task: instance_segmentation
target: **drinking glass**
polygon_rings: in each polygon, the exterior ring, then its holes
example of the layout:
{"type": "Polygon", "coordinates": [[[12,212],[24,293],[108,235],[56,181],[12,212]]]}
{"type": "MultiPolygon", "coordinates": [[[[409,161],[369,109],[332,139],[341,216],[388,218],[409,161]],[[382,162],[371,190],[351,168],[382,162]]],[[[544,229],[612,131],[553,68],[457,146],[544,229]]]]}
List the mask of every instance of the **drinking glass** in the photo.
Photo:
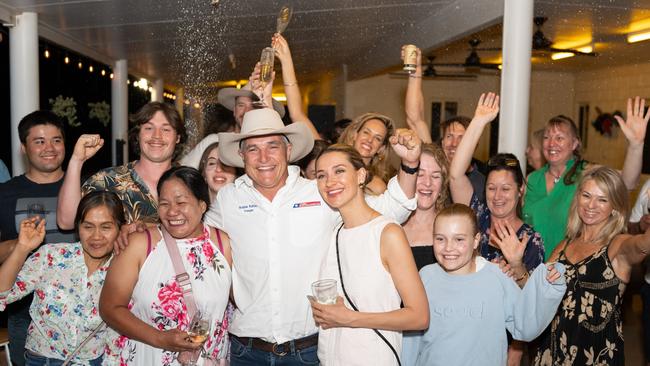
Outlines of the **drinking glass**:
{"type": "Polygon", "coordinates": [[[30,204],[29,204],[27,208],[27,218],[39,217],[36,223],[37,226],[40,222],[40,220],[44,220],[46,215],[46,212],[44,204],[40,202],[35,202],[30,204]]]}
{"type": "Polygon", "coordinates": [[[337,281],[332,279],[323,279],[312,283],[312,292],[317,301],[321,304],[335,304],[338,296],[337,281]]]}
{"type": "Polygon", "coordinates": [[[278,15],[277,20],[276,33],[281,34],[287,27],[290,21],[292,14],[292,8],[288,6],[284,5],[281,9],[278,15]]]}
{"type": "MultiPolygon", "coordinates": [[[[188,335],[192,342],[197,343],[203,343],[208,338],[210,330],[210,321],[208,317],[203,315],[199,310],[193,317],[188,330],[188,335]]],[[[204,351],[202,347],[200,350],[193,352],[190,362],[185,365],[188,366],[197,366],[197,361],[200,356],[204,351]]]]}
{"type": "Polygon", "coordinates": [[[260,61],[260,81],[261,87],[260,100],[253,102],[254,107],[258,108],[262,108],[267,107],[264,101],[264,89],[268,83],[272,80],[272,76],[274,67],[274,51],[272,47],[267,47],[262,50],[260,61]]]}

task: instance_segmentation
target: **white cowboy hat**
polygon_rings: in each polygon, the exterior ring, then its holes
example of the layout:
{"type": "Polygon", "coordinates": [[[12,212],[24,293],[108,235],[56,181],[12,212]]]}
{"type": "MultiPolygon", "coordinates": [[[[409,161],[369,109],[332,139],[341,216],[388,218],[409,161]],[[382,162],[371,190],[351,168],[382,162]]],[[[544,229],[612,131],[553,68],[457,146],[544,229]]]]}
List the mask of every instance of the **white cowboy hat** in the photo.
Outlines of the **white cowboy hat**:
{"type": "MultiPolygon", "coordinates": [[[[234,111],[235,103],[237,97],[243,96],[251,98],[254,101],[258,101],[259,97],[247,87],[249,86],[247,85],[240,89],[234,88],[223,88],[218,91],[217,97],[217,101],[229,110],[234,111]]],[[[274,110],[279,114],[281,118],[285,116],[285,109],[283,104],[272,98],[272,105],[274,110]]]]}
{"type": "Polygon", "coordinates": [[[285,126],[277,112],[268,108],[250,110],[244,116],[240,133],[219,133],[219,157],[221,161],[227,165],[243,168],[245,163],[239,154],[240,141],[252,137],[280,134],[285,136],[292,145],[291,154],[287,159],[290,163],[298,160],[310,153],[313,147],[314,141],[313,137],[309,129],[305,124],[299,123],[295,123],[285,126]]]}

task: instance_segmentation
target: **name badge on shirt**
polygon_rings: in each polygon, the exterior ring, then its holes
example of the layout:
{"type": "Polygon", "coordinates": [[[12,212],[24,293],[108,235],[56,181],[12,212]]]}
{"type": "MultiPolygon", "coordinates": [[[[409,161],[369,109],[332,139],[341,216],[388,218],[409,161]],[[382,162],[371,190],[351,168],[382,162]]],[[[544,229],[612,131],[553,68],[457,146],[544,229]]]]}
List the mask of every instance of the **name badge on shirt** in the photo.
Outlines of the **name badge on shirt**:
{"type": "Polygon", "coordinates": [[[255,204],[250,204],[246,205],[241,205],[237,207],[244,212],[251,212],[257,207],[259,207],[255,204]]]}
{"type": "Polygon", "coordinates": [[[303,208],[307,207],[320,206],[322,202],[318,201],[307,201],[309,202],[305,202],[295,203],[293,204],[292,208],[303,208]]]}

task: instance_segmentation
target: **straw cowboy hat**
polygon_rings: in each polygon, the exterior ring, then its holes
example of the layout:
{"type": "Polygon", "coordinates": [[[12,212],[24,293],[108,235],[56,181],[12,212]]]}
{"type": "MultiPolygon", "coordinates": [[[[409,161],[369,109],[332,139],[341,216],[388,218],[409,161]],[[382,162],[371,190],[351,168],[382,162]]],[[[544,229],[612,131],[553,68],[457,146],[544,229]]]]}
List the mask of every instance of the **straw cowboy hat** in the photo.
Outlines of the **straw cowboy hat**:
{"type": "MultiPolygon", "coordinates": [[[[247,85],[240,89],[234,88],[223,88],[218,91],[217,97],[217,101],[229,110],[234,111],[235,103],[237,97],[243,96],[251,98],[254,101],[258,101],[259,97],[253,92],[249,89],[248,85],[247,85]]],[[[283,105],[279,102],[272,98],[272,105],[274,110],[279,114],[281,118],[285,116],[285,109],[283,105]]]]}
{"type": "Polygon", "coordinates": [[[285,136],[292,145],[291,154],[288,159],[290,163],[298,160],[310,153],[313,147],[314,141],[313,137],[308,127],[301,123],[295,123],[285,126],[277,112],[269,108],[261,108],[252,110],[244,114],[242,125],[240,133],[219,133],[219,157],[221,161],[227,165],[243,168],[245,163],[239,154],[240,141],[252,137],[280,134],[285,136]]]}

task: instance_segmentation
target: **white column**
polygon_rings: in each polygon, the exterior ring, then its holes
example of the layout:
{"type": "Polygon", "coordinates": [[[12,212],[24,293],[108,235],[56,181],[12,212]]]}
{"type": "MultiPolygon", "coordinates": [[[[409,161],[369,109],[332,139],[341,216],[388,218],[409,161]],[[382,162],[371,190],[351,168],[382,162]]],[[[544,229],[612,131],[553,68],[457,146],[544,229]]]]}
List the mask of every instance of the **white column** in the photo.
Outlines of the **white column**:
{"type": "Polygon", "coordinates": [[[18,124],[25,115],[39,109],[39,71],[38,38],[38,13],[26,12],[15,16],[15,23],[10,29],[10,97],[12,156],[12,172],[14,176],[25,172],[25,160],[21,152],[21,145],[18,134],[18,124]]]}
{"type": "Polygon", "coordinates": [[[128,162],[128,87],[127,83],[128,77],[127,60],[117,60],[113,69],[114,76],[111,83],[112,91],[112,140],[111,144],[112,148],[112,162],[114,166],[119,163],[117,160],[117,152],[118,148],[117,139],[125,142],[121,148],[122,158],[122,164],[128,162]]]}
{"type": "Polygon", "coordinates": [[[533,11],[533,0],[505,0],[504,7],[503,46],[503,58],[501,80],[500,130],[498,148],[498,152],[509,152],[516,155],[525,171],[526,162],[525,157],[525,149],[527,144],[531,67],[532,27],[533,11]]]}
{"type": "Polygon", "coordinates": [[[184,89],[179,87],[176,91],[176,95],[175,106],[177,110],[181,117],[182,118],[183,118],[184,104],[184,89]]]}
{"type": "Polygon", "coordinates": [[[153,83],[153,89],[151,95],[151,101],[158,102],[163,102],[164,83],[162,79],[155,79],[153,83]]]}

